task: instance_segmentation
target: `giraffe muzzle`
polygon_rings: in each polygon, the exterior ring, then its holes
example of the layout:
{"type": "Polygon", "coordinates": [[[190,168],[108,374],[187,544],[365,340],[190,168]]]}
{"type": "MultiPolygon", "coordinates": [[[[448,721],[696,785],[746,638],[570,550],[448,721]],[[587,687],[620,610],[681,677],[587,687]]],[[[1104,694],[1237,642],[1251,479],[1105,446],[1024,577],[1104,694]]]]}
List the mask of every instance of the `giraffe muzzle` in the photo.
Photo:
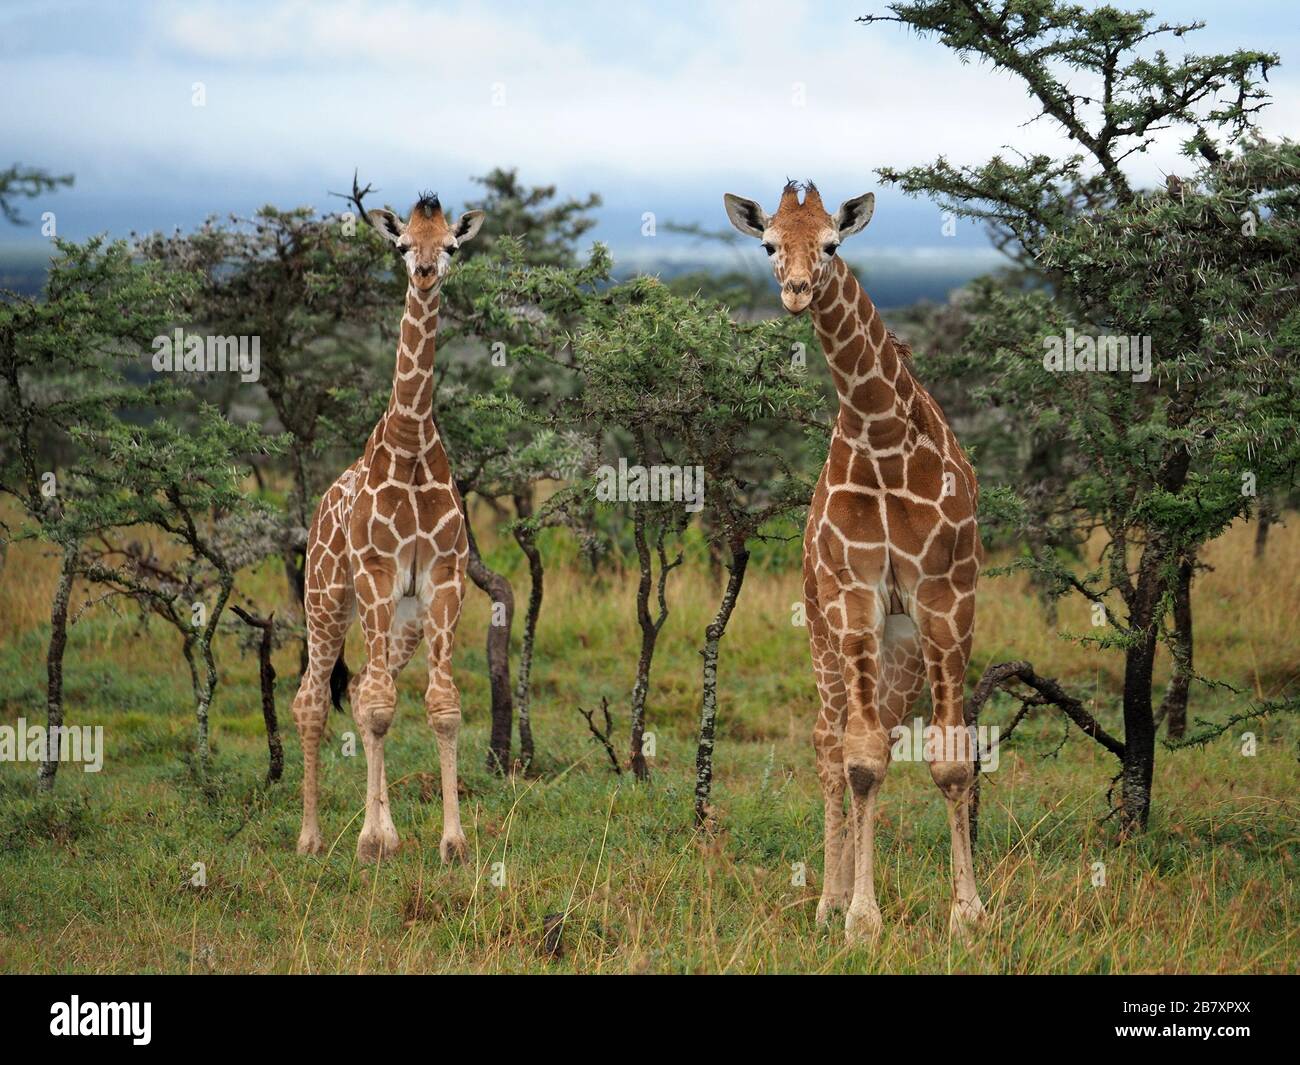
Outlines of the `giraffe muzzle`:
{"type": "Polygon", "coordinates": [[[786,281],[781,290],[782,302],[787,311],[793,314],[801,313],[810,304],[812,297],[812,285],[809,279],[786,281]]]}

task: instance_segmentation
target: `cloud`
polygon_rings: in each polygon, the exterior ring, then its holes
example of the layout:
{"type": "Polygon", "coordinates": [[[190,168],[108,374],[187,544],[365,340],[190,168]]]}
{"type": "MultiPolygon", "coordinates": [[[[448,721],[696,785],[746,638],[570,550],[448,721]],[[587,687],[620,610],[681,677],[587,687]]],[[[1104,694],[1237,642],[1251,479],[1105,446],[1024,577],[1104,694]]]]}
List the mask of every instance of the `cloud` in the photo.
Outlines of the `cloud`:
{"type": "MultiPolygon", "coordinates": [[[[848,197],[876,184],[875,167],[923,164],[941,153],[957,163],[982,161],[1008,143],[1028,151],[1061,152],[1066,144],[1046,120],[1024,126],[1032,106],[1016,82],[983,66],[963,64],[939,45],[891,27],[862,27],[848,14],[801,2],[667,4],[651,10],[616,5],[476,6],[460,3],[269,0],[241,7],[203,1],[149,9],[123,28],[94,7],[80,9],[79,32],[54,35],[46,48],[6,49],[0,85],[9,102],[0,118],[0,135],[29,159],[76,166],[81,178],[126,188],[193,179],[255,187],[309,177],[312,187],[332,187],[358,163],[364,173],[463,177],[495,165],[518,165],[530,181],[558,180],[635,200],[641,190],[700,188],[711,199],[719,183],[767,201],[787,176],[817,179],[831,197],[848,197]],[[193,83],[204,83],[206,107],[190,106],[193,83]]],[[[1265,124],[1274,131],[1300,131],[1300,93],[1283,72],[1271,84],[1277,101],[1265,124]]],[[[1131,164],[1143,181],[1177,166],[1176,144],[1169,140],[1131,164]]],[[[1202,40],[1188,45],[1206,51],[1219,43],[1202,40]]]]}

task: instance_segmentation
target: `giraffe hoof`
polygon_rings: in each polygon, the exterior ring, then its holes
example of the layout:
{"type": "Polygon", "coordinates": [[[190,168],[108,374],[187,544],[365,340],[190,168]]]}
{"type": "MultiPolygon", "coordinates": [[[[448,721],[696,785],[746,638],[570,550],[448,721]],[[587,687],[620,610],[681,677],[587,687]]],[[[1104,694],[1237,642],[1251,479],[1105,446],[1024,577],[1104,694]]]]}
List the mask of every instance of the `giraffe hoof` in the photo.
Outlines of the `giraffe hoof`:
{"type": "Polygon", "coordinates": [[[359,837],[356,852],[358,861],[363,864],[373,864],[378,861],[392,856],[397,850],[401,842],[387,839],[381,832],[369,832],[363,831],[359,837]]]}
{"type": "Polygon", "coordinates": [[[852,945],[870,944],[877,940],[883,928],[882,916],[877,906],[855,910],[851,905],[845,917],[846,941],[852,945]]]}
{"type": "Polygon", "coordinates": [[[816,925],[821,926],[828,926],[835,915],[841,912],[846,908],[847,900],[839,896],[822,896],[817,904],[816,917],[816,925]]]}
{"type": "Polygon", "coordinates": [[[965,938],[972,928],[986,926],[989,920],[987,912],[979,898],[967,901],[958,900],[953,903],[950,914],[950,933],[965,938]]]}
{"type": "Polygon", "coordinates": [[[439,848],[441,859],[444,864],[466,864],[469,859],[469,850],[467,841],[463,834],[453,836],[445,836],[441,839],[439,848]]]}
{"type": "Polygon", "coordinates": [[[304,832],[300,836],[297,842],[297,854],[304,856],[321,854],[325,851],[323,840],[319,832],[304,832]]]}

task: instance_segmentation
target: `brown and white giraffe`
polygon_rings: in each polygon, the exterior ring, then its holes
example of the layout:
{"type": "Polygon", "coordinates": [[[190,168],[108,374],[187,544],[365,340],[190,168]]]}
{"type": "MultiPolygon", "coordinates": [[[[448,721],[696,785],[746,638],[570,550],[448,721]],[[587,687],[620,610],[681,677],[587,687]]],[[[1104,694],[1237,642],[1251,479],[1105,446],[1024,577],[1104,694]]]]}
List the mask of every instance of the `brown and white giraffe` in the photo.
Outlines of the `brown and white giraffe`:
{"type": "Polygon", "coordinates": [[[949,742],[929,762],[931,775],[948,802],[954,890],[949,926],[956,932],[985,918],[972,867],[968,803],[974,774],[973,751],[964,727],[964,682],[973,631],[976,581],[983,554],[976,522],[976,476],[938,406],[910,372],[907,347],[888,331],[871,301],[837,251],[841,241],[865,228],[874,210],[873,193],[847,200],[832,217],[814,186],[788,183],[771,217],[754,201],[726,195],[726,210],[735,228],[760,239],[772,262],[784,306],[792,314],[809,309],[838,393],[839,407],[827,459],[813,496],[804,539],[804,599],[821,710],[813,735],[825,805],[825,871],[818,921],[847,905],[846,932],[854,940],[875,936],[883,925],[873,883],[874,806],[891,758],[891,730],[903,721],[928,681],[933,701],[932,722],[949,742]],[[846,784],[851,796],[848,824],[843,810],[846,784]]]}
{"type": "Polygon", "coordinates": [[[364,668],[347,687],[367,758],[366,813],[357,846],[358,859],[369,863],[396,851],[400,841],[389,810],[383,746],[397,706],[395,678],[425,638],[429,673],[424,709],[438,741],[443,799],[442,860],[463,859],[468,850],[460,821],[457,788],[457,740],[461,721],[460,698],[450,668],[468,553],[463,507],[433,415],[435,337],[441,288],[458,247],[477,233],[485,215],[473,210],[451,222],[434,195],[423,195],[405,224],[388,209],[367,212],[372,225],[401,251],[409,277],[391,397],[360,458],[333,483],[320,502],[308,537],[305,606],[310,661],[292,708],[304,757],[303,816],[298,853],[318,853],[324,848],[317,813],[320,740],[334,683],[347,678],[341,656],[353,613],[360,615],[368,657],[364,668]]]}

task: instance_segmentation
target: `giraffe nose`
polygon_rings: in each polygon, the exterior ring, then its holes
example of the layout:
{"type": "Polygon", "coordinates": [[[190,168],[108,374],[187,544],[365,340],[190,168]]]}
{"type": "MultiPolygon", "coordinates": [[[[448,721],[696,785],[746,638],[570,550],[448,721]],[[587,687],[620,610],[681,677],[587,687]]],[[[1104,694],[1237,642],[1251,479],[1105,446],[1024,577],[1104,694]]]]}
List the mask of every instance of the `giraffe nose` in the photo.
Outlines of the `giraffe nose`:
{"type": "Polygon", "coordinates": [[[418,276],[426,277],[434,273],[436,268],[433,264],[425,265],[416,265],[415,271],[418,276]]]}
{"type": "Polygon", "coordinates": [[[798,280],[788,280],[784,287],[787,292],[794,295],[801,295],[810,291],[811,283],[809,279],[800,279],[798,280]]]}

